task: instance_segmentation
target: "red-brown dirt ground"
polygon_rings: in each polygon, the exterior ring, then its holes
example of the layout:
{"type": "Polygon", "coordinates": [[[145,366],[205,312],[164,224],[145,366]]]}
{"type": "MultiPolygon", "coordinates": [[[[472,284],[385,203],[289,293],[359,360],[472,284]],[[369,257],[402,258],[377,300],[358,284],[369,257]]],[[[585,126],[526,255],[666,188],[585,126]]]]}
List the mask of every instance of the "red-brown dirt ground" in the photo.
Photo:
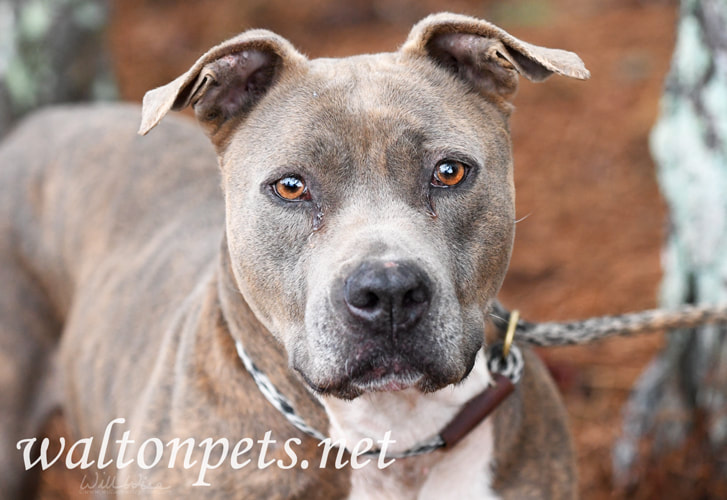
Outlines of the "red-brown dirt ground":
{"type": "MultiPolygon", "coordinates": [[[[202,0],[194,2],[143,0],[117,0],[108,37],[123,100],[139,101],[145,91],[179,76],[206,48],[249,27],[266,27],[283,35],[310,57],[396,50],[412,24],[430,12],[449,10],[487,18],[528,42],[577,51],[593,74],[589,82],[577,82],[555,77],[542,85],[522,81],[512,121],[519,217],[528,216],[518,224],[515,251],[501,297],[506,306],[519,309],[525,318],[537,321],[573,319],[656,307],[661,272],[660,255],[667,213],[656,184],[654,166],[648,151],[648,134],[656,118],[660,93],[673,47],[677,4],[671,1],[623,0],[554,0],[548,1],[388,0],[337,2],[332,0],[266,1],[202,0]]],[[[660,334],[626,340],[619,339],[588,346],[541,350],[557,378],[568,408],[578,455],[581,497],[585,499],[623,498],[627,493],[614,490],[611,479],[610,447],[620,432],[622,406],[635,380],[664,341],[660,334]]],[[[648,470],[630,498],[711,498],[713,494],[699,491],[694,481],[705,479],[682,469],[686,458],[681,454],[657,471],[648,470]]],[[[67,498],[51,479],[44,482],[45,498],[67,498]]]]}

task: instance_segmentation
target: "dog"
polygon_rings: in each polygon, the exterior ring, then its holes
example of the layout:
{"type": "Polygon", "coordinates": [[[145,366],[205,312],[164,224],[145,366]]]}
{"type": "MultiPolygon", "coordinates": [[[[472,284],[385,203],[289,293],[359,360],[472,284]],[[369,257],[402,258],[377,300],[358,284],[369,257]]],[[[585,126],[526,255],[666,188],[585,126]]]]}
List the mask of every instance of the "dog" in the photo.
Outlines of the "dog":
{"type": "Polygon", "coordinates": [[[445,12],[418,22],[398,52],[336,59],[308,60],[283,38],[266,30],[250,30],[207,51],[183,76],[146,94],[142,107],[118,104],[44,110],[21,123],[0,148],[0,339],[2,406],[0,417],[0,495],[7,499],[32,496],[40,466],[28,467],[43,452],[37,439],[49,415],[61,408],[75,443],[63,462],[95,476],[93,492],[98,498],[531,498],[575,498],[576,470],[564,409],[552,382],[536,355],[523,347],[524,373],[513,394],[456,445],[407,458],[391,459],[444,428],[468,401],[493,383],[486,363],[488,314],[506,273],[513,243],[515,218],[512,155],[508,121],[519,76],[538,82],[554,74],[586,80],[590,75],[575,53],[529,45],[486,21],[445,12]],[[264,395],[252,372],[262,373],[306,425],[345,445],[340,465],[316,466],[332,452],[294,426],[264,395]],[[191,106],[204,133],[187,119],[171,117],[145,138],[133,133],[141,115],[140,135],[149,133],[169,112],[191,106]],[[389,446],[366,465],[354,444],[369,440],[389,446]],[[156,459],[175,443],[176,467],[156,459]],[[246,370],[240,356],[255,364],[246,370]],[[233,450],[226,440],[240,440],[233,450]]]}

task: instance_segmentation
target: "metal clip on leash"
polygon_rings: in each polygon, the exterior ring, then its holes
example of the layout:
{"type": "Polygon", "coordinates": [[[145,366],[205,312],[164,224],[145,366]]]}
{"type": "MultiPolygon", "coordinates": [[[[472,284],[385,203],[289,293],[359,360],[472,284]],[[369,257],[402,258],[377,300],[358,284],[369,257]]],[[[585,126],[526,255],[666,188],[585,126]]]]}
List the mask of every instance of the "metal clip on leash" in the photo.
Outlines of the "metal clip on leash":
{"type": "Polygon", "coordinates": [[[495,374],[499,374],[510,380],[515,385],[521,378],[524,366],[524,362],[522,354],[519,348],[513,342],[515,333],[519,319],[519,311],[513,310],[509,315],[509,317],[506,334],[504,340],[493,344],[488,350],[488,356],[487,365],[494,379],[495,374]]]}

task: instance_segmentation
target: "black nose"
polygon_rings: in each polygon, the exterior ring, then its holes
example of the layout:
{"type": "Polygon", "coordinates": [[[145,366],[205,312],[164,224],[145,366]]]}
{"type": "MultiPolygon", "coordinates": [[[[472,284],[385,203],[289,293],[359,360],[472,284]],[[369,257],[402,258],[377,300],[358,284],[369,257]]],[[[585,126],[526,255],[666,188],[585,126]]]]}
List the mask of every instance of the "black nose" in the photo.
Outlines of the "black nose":
{"type": "Polygon", "coordinates": [[[416,265],[410,263],[390,261],[364,262],[346,279],[344,286],[344,300],[351,316],[362,323],[366,329],[376,333],[396,333],[410,329],[428,312],[431,295],[431,289],[426,273],[416,265]]]}

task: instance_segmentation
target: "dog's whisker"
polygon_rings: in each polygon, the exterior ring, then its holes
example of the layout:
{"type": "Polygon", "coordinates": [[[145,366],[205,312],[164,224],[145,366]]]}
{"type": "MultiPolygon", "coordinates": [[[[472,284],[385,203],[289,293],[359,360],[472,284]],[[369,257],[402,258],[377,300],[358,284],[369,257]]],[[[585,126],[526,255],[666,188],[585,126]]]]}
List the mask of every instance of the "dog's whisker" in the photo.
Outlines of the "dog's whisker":
{"type": "Polygon", "coordinates": [[[529,213],[519,219],[516,219],[514,222],[514,224],[517,224],[525,220],[531,216],[532,215],[532,211],[531,213],[529,213]]]}

